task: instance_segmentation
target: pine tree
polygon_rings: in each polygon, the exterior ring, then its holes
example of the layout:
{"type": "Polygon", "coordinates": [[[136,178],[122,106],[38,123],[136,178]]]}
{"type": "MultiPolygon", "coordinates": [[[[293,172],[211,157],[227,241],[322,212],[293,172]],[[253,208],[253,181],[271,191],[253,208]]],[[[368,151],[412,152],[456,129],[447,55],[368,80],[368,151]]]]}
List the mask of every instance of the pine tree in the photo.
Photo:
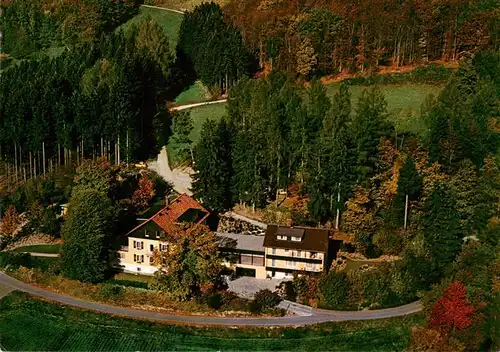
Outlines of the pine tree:
{"type": "Polygon", "coordinates": [[[448,190],[446,185],[440,184],[435,189],[429,197],[424,205],[423,226],[423,233],[426,247],[430,256],[431,264],[429,271],[429,276],[434,283],[443,273],[446,267],[452,263],[461,248],[462,235],[460,224],[460,216],[456,208],[456,201],[453,193],[448,190]]]}
{"type": "Polygon", "coordinates": [[[224,119],[219,122],[209,120],[203,125],[200,140],[195,148],[195,161],[194,168],[196,172],[194,176],[193,189],[196,198],[200,199],[206,206],[215,211],[223,211],[231,208],[232,204],[231,184],[232,168],[230,129],[226,121],[224,119]]]}
{"type": "Polygon", "coordinates": [[[181,157],[181,161],[185,161],[191,157],[192,151],[192,141],[190,135],[193,129],[193,124],[190,113],[182,111],[174,114],[173,117],[172,130],[173,134],[171,138],[173,139],[176,148],[180,157],[181,157]]]}
{"type": "Polygon", "coordinates": [[[400,168],[399,173],[397,194],[396,201],[396,207],[398,214],[397,218],[401,220],[404,213],[404,225],[407,226],[407,219],[409,212],[408,205],[409,207],[409,201],[417,200],[421,189],[421,179],[417,171],[413,158],[409,155],[405,161],[404,165],[400,168]]]}
{"type": "Polygon", "coordinates": [[[377,89],[373,89],[369,91],[364,91],[359,99],[356,114],[350,127],[356,146],[356,151],[357,157],[356,164],[356,170],[359,182],[366,182],[374,173],[377,160],[378,150],[381,137],[391,135],[391,129],[387,122],[387,103],[382,93],[377,89]]]}

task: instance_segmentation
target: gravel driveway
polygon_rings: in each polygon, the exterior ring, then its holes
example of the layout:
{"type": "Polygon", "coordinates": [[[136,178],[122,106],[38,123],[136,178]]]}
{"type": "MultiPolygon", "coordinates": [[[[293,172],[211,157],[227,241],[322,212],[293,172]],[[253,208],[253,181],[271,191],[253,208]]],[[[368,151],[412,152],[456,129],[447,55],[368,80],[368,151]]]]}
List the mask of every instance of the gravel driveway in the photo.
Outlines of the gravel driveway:
{"type": "Polygon", "coordinates": [[[233,292],[239,296],[245,298],[252,299],[255,293],[262,289],[268,289],[274,292],[276,288],[283,280],[272,279],[268,279],[264,280],[250,277],[241,277],[229,282],[228,290],[233,292]]]}

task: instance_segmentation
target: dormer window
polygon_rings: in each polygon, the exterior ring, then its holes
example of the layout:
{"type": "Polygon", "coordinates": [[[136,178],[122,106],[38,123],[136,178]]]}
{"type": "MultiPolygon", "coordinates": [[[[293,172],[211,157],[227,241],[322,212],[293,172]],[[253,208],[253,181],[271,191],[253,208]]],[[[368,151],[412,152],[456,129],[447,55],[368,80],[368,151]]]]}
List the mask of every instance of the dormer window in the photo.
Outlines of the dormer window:
{"type": "Polygon", "coordinates": [[[149,237],[149,234],[147,230],[145,230],[145,237],[149,237]]]}
{"type": "Polygon", "coordinates": [[[301,240],[301,238],[299,237],[291,237],[292,242],[293,241],[300,242],[301,240]]]}
{"type": "Polygon", "coordinates": [[[279,240],[287,240],[287,237],[285,236],[278,235],[277,238],[279,240]]]}

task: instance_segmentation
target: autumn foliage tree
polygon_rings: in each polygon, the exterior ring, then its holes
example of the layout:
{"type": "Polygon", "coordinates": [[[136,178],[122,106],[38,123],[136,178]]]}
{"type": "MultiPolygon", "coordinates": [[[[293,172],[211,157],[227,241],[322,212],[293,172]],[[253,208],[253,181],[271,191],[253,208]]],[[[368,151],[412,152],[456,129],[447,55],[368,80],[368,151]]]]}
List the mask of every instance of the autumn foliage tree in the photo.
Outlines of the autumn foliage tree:
{"type": "Polygon", "coordinates": [[[20,225],[22,223],[20,215],[16,210],[15,206],[10,206],[5,213],[2,221],[0,224],[0,235],[10,238],[14,237],[18,233],[20,225]]]}
{"type": "Polygon", "coordinates": [[[134,192],[132,198],[133,203],[136,208],[142,210],[147,208],[151,203],[155,196],[155,184],[153,180],[149,177],[147,173],[143,173],[138,183],[138,188],[134,192]]]}
{"type": "Polygon", "coordinates": [[[168,249],[155,253],[155,262],[161,266],[155,275],[153,287],[164,292],[175,300],[187,300],[195,297],[203,291],[212,287],[216,284],[222,268],[220,261],[216,235],[203,225],[199,225],[190,229],[186,223],[172,230],[164,240],[169,242],[168,249]]]}
{"type": "Polygon", "coordinates": [[[466,290],[463,284],[459,281],[454,281],[444,290],[442,296],[433,306],[429,319],[429,325],[434,328],[448,332],[466,329],[471,326],[475,309],[473,306],[468,303],[466,295],[466,290]]]}

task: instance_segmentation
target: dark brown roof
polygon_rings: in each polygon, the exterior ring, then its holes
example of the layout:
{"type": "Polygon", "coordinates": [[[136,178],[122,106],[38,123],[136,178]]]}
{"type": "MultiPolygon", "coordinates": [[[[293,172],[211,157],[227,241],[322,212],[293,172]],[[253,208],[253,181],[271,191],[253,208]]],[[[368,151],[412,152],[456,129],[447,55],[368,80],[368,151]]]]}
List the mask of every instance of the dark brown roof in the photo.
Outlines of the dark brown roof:
{"type": "Polygon", "coordinates": [[[329,236],[329,230],[325,229],[301,227],[287,227],[275,225],[268,225],[267,228],[264,240],[264,247],[271,247],[287,249],[307,250],[321,252],[328,252],[329,236]],[[292,229],[303,230],[302,241],[291,241],[290,237],[301,237],[299,231],[289,231],[292,229]],[[282,234],[284,230],[288,230],[284,232],[289,234],[289,240],[279,240],[277,236],[282,234]]]}

